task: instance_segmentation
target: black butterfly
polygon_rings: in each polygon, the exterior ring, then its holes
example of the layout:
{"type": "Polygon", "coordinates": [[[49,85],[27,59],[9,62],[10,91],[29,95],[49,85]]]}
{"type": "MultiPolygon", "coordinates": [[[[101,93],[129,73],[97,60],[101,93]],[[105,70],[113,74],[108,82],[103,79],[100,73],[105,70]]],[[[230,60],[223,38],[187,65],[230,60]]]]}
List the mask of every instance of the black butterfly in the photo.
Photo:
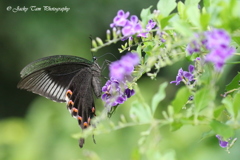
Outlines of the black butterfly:
{"type": "MultiPolygon", "coordinates": [[[[27,65],[21,72],[21,80],[18,84],[18,88],[27,90],[45,97],[57,102],[67,102],[67,109],[70,111],[71,115],[77,119],[80,126],[83,129],[87,128],[90,124],[91,119],[95,116],[95,106],[94,102],[93,91],[95,93],[96,97],[100,97],[101,93],[100,76],[101,78],[101,69],[95,60],[92,62],[83,58],[74,56],[64,55],[57,55],[43,58],[35,61],[27,65]]],[[[84,143],[84,139],[82,137],[79,141],[79,145],[82,149],[84,143]]]]}

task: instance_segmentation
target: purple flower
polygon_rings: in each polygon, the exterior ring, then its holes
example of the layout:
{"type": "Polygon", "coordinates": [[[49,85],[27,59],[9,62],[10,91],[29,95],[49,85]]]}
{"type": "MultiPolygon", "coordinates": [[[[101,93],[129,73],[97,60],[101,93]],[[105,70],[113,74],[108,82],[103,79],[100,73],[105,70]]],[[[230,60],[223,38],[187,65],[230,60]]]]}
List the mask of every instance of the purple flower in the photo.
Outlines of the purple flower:
{"type": "Polygon", "coordinates": [[[202,58],[198,57],[194,60],[196,61],[200,61],[201,59],[202,58]]]}
{"type": "Polygon", "coordinates": [[[195,68],[193,65],[189,65],[188,69],[189,71],[190,72],[185,71],[184,72],[182,68],[180,68],[176,77],[176,80],[174,81],[169,82],[171,83],[176,83],[176,85],[180,84],[181,81],[184,81],[188,84],[190,84],[190,82],[195,80],[194,77],[193,72],[195,68]]]}
{"type": "Polygon", "coordinates": [[[231,57],[235,51],[235,49],[234,48],[229,46],[230,44],[231,39],[227,32],[225,30],[221,29],[212,29],[214,30],[203,32],[205,33],[197,34],[195,35],[195,39],[190,42],[187,46],[186,49],[187,50],[189,54],[193,54],[195,52],[200,52],[202,48],[203,49],[207,49],[209,53],[206,55],[205,60],[205,61],[214,63],[215,69],[216,70],[220,72],[227,59],[231,57]]]}
{"type": "Polygon", "coordinates": [[[130,13],[128,12],[125,13],[123,10],[119,10],[116,17],[113,19],[113,23],[111,24],[110,25],[111,29],[112,28],[116,26],[125,26],[125,25],[128,21],[128,19],[127,19],[130,13]]]}
{"type": "Polygon", "coordinates": [[[134,65],[135,67],[139,62],[140,60],[138,54],[129,52],[119,60],[114,62],[110,64],[110,69],[109,67],[110,73],[110,75],[108,76],[112,77],[117,80],[122,81],[127,77],[130,76],[134,69],[134,65]]]}
{"type": "Polygon", "coordinates": [[[122,80],[124,79],[125,71],[125,69],[119,61],[114,61],[116,62],[112,62],[110,65],[110,77],[114,77],[115,79],[122,80]]]}
{"type": "Polygon", "coordinates": [[[186,50],[187,50],[189,54],[193,54],[195,52],[200,52],[200,47],[201,47],[197,40],[194,40],[192,41],[187,45],[186,50]]]}
{"type": "Polygon", "coordinates": [[[134,15],[130,17],[130,21],[126,21],[128,22],[124,25],[126,26],[123,26],[122,30],[122,34],[125,36],[129,36],[142,31],[142,28],[138,21],[138,17],[134,15]]]}
{"type": "MultiPolygon", "coordinates": [[[[157,23],[152,20],[149,20],[147,26],[146,27],[146,31],[151,31],[155,26],[156,24],[157,23]]],[[[150,32],[146,32],[138,34],[139,37],[147,37],[147,34],[150,32]]]]}
{"type": "Polygon", "coordinates": [[[125,96],[126,94],[127,98],[129,98],[135,94],[135,92],[132,88],[132,90],[128,88],[125,90],[125,96]]]}
{"type": "Polygon", "coordinates": [[[203,46],[202,42],[205,41],[201,39],[204,37],[200,34],[196,34],[195,33],[194,38],[187,46],[186,49],[189,54],[192,54],[196,52],[200,52],[202,46],[203,46]]]}
{"type": "Polygon", "coordinates": [[[230,37],[226,31],[222,29],[213,29],[213,30],[205,32],[206,42],[206,48],[210,50],[215,49],[213,48],[226,47],[230,44],[230,37]]]}
{"type": "Polygon", "coordinates": [[[228,141],[224,141],[222,136],[218,135],[215,136],[218,138],[220,147],[224,148],[228,147],[228,143],[230,142],[228,142],[230,139],[228,141]]]}
{"type": "Polygon", "coordinates": [[[230,42],[230,37],[225,30],[219,29],[214,29],[214,30],[206,32],[205,31],[206,41],[206,46],[205,46],[210,52],[206,57],[205,61],[211,62],[214,64],[215,68],[217,71],[221,71],[222,68],[225,63],[226,60],[232,56],[235,51],[235,49],[234,48],[229,46],[230,42]]]}
{"type": "Polygon", "coordinates": [[[137,53],[128,53],[121,58],[121,59],[110,64],[109,71],[110,69],[110,75],[111,79],[106,82],[106,83],[102,88],[102,92],[104,92],[103,96],[102,94],[102,99],[105,103],[109,110],[110,112],[111,108],[111,107],[116,106],[123,103],[129,98],[136,93],[133,89],[129,89],[126,84],[126,81],[132,80],[130,78],[135,66],[139,63],[140,59],[137,53]]]}
{"type": "Polygon", "coordinates": [[[232,55],[235,51],[235,49],[231,47],[226,47],[220,46],[222,47],[215,48],[207,55],[206,56],[205,60],[209,62],[212,62],[214,64],[215,68],[217,71],[221,71],[222,68],[225,63],[225,62],[228,58],[232,56],[232,55]]]}
{"type": "Polygon", "coordinates": [[[129,89],[122,81],[119,81],[113,78],[112,78],[106,82],[106,84],[102,87],[102,91],[105,93],[102,96],[102,100],[104,101],[106,106],[107,106],[110,111],[111,107],[116,106],[123,103],[135,93],[134,90],[129,89]]]}

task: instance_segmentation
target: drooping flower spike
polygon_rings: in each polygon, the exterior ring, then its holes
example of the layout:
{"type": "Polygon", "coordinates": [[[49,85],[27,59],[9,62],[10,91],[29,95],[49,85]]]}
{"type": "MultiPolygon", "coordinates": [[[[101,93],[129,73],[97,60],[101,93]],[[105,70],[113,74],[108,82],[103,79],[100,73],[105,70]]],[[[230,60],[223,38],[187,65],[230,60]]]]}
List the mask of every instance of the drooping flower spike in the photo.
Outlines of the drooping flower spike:
{"type": "Polygon", "coordinates": [[[186,49],[189,54],[193,54],[194,53],[199,52],[204,49],[208,51],[207,55],[205,57],[205,61],[213,63],[216,71],[221,71],[227,59],[231,57],[235,51],[235,49],[234,48],[230,46],[230,43],[231,39],[229,35],[225,30],[221,29],[212,29],[214,30],[203,32],[204,33],[195,34],[195,39],[194,39],[187,45],[186,49]]]}
{"type": "Polygon", "coordinates": [[[123,10],[119,10],[113,20],[113,23],[110,24],[111,29],[112,28],[116,27],[119,28],[122,34],[125,38],[121,39],[124,40],[125,40],[132,36],[132,35],[137,34],[138,37],[147,37],[147,34],[156,26],[156,22],[152,21],[154,20],[149,20],[147,26],[146,24],[146,28],[144,29],[141,24],[138,17],[135,15],[131,15],[129,19],[128,18],[130,14],[131,13],[127,12],[125,13],[123,10]]]}
{"type": "Polygon", "coordinates": [[[123,103],[129,98],[135,94],[134,90],[128,88],[126,83],[132,80],[131,75],[136,65],[139,64],[140,59],[137,53],[128,53],[119,60],[112,63],[111,63],[109,68],[110,72],[109,76],[111,77],[102,88],[102,92],[104,92],[103,96],[102,94],[102,99],[105,103],[109,111],[111,110],[111,107],[116,106],[123,103]]]}

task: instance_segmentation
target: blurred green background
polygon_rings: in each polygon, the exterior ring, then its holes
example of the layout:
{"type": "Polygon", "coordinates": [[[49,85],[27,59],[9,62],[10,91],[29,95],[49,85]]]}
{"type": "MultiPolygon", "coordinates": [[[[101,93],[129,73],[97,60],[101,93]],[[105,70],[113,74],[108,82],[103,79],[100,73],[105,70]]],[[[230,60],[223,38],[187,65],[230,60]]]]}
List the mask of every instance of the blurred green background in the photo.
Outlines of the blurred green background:
{"type": "MultiPolygon", "coordinates": [[[[23,67],[34,60],[47,56],[63,54],[80,56],[90,60],[92,57],[90,50],[91,45],[89,37],[100,37],[105,40],[105,33],[113,19],[119,9],[122,9],[131,13],[139,16],[141,10],[152,5],[156,6],[158,0],[94,0],[90,1],[84,0],[72,0],[68,1],[58,0],[29,1],[31,0],[14,1],[0,0],[0,7],[1,22],[0,27],[0,46],[1,51],[0,66],[0,75],[1,79],[0,88],[0,160],[78,160],[95,159],[108,160],[147,159],[147,156],[140,155],[137,142],[140,137],[140,132],[147,128],[146,126],[131,127],[106,134],[95,136],[97,144],[94,144],[91,137],[87,139],[83,149],[79,149],[78,144],[78,140],[71,136],[81,131],[75,119],[71,118],[66,108],[66,105],[53,102],[47,99],[16,88],[17,84],[20,79],[20,72],[23,67]],[[11,10],[7,11],[8,6],[13,8],[34,6],[42,8],[42,11],[30,11],[24,12],[20,11],[15,13],[11,10]],[[71,9],[67,12],[59,12],[43,11],[43,6],[60,7],[67,7],[71,9]]],[[[159,152],[163,153],[168,152],[176,155],[176,159],[186,160],[191,159],[197,160],[208,159],[224,159],[239,160],[239,145],[238,141],[229,154],[219,147],[217,139],[212,137],[200,141],[202,132],[210,129],[203,127],[186,126],[175,132],[169,132],[167,127],[161,129],[161,132],[159,152]]],[[[152,96],[157,90],[159,85],[164,81],[169,81],[174,80],[179,67],[183,66],[184,62],[180,62],[173,66],[162,69],[157,80],[153,81],[144,76],[139,82],[139,86],[147,102],[150,102],[152,96]]],[[[132,97],[128,102],[120,106],[110,120],[118,121],[121,114],[128,116],[129,107],[131,103],[136,98],[132,97]]],[[[162,108],[166,108],[169,101],[173,99],[177,88],[174,84],[167,87],[167,97],[161,105],[157,116],[160,116],[162,108]]],[[[106,53],[117,53],[117,48],[118,44],[104,48],[94,55],[100,56],[106,53]]],[[[97,100],[97,114],[104,109],[101,100],[97,100]]],[[[112,56],[106,56],[98,61],[101,66],[103,59],[114,60],[112,56]]],[[[225,84],[227,81],[224,77],[221,84],[225,84]]],[[[236,72],[228,77],[233,77],[236,72]]],[[[107,76],[107,70],[103,73],[107,76]]],[[[121,55],[114,54],[118,57],[121,55]]]]}

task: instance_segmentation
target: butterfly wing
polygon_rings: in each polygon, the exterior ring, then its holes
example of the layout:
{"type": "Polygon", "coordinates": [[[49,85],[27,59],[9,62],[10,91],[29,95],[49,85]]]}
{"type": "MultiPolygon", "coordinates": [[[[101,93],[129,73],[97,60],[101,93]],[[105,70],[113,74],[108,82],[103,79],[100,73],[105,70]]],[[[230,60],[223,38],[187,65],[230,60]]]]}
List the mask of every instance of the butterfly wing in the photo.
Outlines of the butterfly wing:
{"type": "MultiPolygon", "coordinates": [[[[67,93],[67,107],[72,115],[74,117],[77,119],[80,126],[83,129],[87,128],[91,124],[91,120],[95,115],[95,106],[94,102],[93,93],[94,92],[97,97],[100,97],[101,93],[100,80],[100,76],[101,72],[100,67],[95,62],[91,67],[87,68],[84,68],[77,73],[72,79],[68,88],[67,93]]],[[[79,143],[79,145],[82,149],[84,142],[84,138],[80,138],[79,143]]]]}
{"type": "Polygon", "coordinates": [[[94,115],[95,117],[95,107],[91,83],[92,78],[91,69],[89,68],[84,68],[75,75],[72,79],[69,86],[68,85],[67,96],[67,106],[69,110],[72,114],[72,116],[78,119],[79,125],[80,125],[82,129],[87,128],[90,124],[90,120],[94,115]]]}
{"type": "Polygon", "coordinates": [[[90,67],[93,63],[83,58],[73,56],[63,55],[56,56],[46,57],[33,62],[26,66],[21,72],[21,76],[22,78],[17,87],[21,89],[25,89],[32,92],[48,98],[54,101],[59,102],[66,102],[66,92],[70,82],[72,79],[81,69],[90,67]]]}
{"type": "MultiPolygon", "coordinates": [[[[25,89],[32,92],[46,97],[52,100],[59,102],[67,102],[67,107],[73,117],[77,119],[80,126],[83,129],[87,128],[90,124],[90,120],[95,116],[95,106],[94,102],[93,91],[98,98],[101,94],[100,80],[101,70],[97,63],[93,63],[87,60],[80,57],[59,55],[60,56],[54,56],[43,58],[33,62],[28,65],[21,71],[21,75],[22,79],[19,83],[17,88],[25,89]]],[[[79,142],[79,146],[83,148],[84,140],[82,137],[79,142]]]]}

